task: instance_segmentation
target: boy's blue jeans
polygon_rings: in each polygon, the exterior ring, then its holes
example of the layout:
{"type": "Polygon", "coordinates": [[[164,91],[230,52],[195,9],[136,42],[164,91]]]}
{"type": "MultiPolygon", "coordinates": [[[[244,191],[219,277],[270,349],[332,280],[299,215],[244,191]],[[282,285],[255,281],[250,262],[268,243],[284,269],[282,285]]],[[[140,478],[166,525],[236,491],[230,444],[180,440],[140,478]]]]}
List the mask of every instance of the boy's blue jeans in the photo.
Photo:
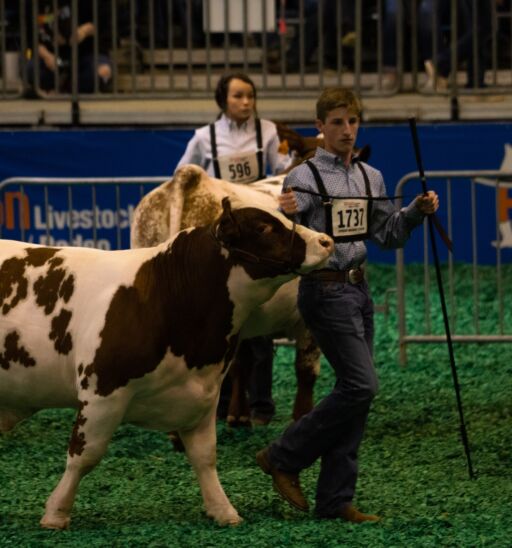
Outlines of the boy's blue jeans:
{"type": "Polygon", "coordinates": [[[291,473],[298,473],[321,457],[321,468],[317,485],[315,514],[322,517],[336,517],[344,505],[351,502],[354,495],[358,471],[357,456],[371,402],[378,389],[378,382],[372,359],[373,321],[373,305],[366,281],[359,284],[342,283],[303,278],[300,283],[298,303],[301,314],[335,373],[336,381],[332,391],[309,413],[288,427],[281,437],[270,446],[270,459],[278,469],[291,473]]]}

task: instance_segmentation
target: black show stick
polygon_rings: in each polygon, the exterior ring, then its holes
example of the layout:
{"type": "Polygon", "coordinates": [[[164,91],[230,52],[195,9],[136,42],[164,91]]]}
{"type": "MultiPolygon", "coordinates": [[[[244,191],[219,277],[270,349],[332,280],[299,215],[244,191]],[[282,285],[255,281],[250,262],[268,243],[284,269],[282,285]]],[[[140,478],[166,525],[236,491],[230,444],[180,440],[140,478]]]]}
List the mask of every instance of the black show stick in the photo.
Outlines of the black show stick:
{"type": "MultiPolygon", "coordinates": [[[[460,431],[466,455],[469,475],[470,479],[474,479],[475,477],[472,465],[468,438],[465,423],[457,371],[454,355],[447,310],[441,274],[440,263],[435,239],[433,219],[434,215],[427,215],[428,223],[429,233],[433,256],[435,265],[437,281],[445,329],[451,369],[453,382],[455,391],[460,422],[460,431]]],[[[427,186],[422,161],[416,124],[416,120],[413,116],[409,121],[415,152],[417,165],[424,195],[427,195],[427,186]]]]}

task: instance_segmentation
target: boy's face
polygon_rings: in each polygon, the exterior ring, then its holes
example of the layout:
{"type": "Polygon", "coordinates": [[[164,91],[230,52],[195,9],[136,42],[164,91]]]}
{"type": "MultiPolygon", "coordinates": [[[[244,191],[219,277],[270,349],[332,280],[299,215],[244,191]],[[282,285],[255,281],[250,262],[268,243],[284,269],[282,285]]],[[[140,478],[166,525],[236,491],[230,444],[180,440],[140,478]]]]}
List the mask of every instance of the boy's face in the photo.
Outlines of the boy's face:
{"type": "Polygon", "coordinates": [[[325,121],[317,119],[316,124],[317,129],[323,134],[325,143],[324,149],[348,161],[351,158],[353,149],[355,145],[360,122],[359,116],[345,107],[340,107],[332,110],[327,114],[325,121]]]}

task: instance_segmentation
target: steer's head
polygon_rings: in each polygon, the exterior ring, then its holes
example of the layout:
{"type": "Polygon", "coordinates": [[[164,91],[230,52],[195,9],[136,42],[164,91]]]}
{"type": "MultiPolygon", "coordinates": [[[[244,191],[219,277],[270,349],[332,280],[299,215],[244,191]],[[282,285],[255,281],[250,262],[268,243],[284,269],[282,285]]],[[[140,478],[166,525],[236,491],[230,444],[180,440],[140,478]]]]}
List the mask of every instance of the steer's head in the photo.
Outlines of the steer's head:
{"type": "Polygon", "coordinates": [[[222,204],[223,210],[213,227],[216,238],[228,252],[231,259],[235,264],[240,264],[253,279],[272,277],[294,273],[303,274],[323,266],[334,249],[333,242],[330,237],[299,225],[295,225],[287,218],[276,210],[250,206],[242,203],[231,203],[228,198],[224,198],[222,204]]]}

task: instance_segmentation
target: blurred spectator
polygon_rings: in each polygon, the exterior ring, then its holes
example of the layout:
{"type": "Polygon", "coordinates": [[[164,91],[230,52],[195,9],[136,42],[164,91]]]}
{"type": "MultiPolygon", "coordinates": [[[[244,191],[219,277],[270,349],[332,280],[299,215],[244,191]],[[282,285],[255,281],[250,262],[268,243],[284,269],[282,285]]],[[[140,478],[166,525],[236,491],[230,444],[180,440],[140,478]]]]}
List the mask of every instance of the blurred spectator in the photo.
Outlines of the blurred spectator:
{"type": "MultiPolygon", "coordinates": [[[[341,46],[353,46],[355,39],[354,26],[355,4],[353,0],[325,0],[320,4],[319,0],[304,0],[303,20],[304,52],[304,64],[306,68],[317,68],[316,59],[313,58],[319,43],[319,33],[318,24],[320,7],[322,11],[322,19],[323,25],[321,31],[323,39],[323,62],[325,68],[338,69],[338,32],[340,32],[340,38],[341,46]],[[341,29],[337,28],[337,9],[341,9],[341,29]]],[[[298,24],[296,31],[287,49],[286,58],[286,72],[296,72],[300,70],[301,52],[300,28],[298,24]]],[[[296,20],[300,19],[300,1],[286,1],[287,19],[291,12],[296,20]]],[[[269,59],[269,69],[272,73],[281,71],[280,58],[269,59]]]]}
{"type": "Polygon", "coordinates": [[[30,48],[27,54],[27,80],[29,87],[25,95],[35,95],[37,89],[49,92],[57,92],[70,93],[72,84],[72,50],[74,41],[76,41],[78,62],[77,70],[78,80],[78,92],[83,93],[94,93],[96,74],[100,91],[109,91],[112,74],[112,65],[109,55],[111,27],[111,2],[98,2],[98,17],[95,25],[93,14],[93,0],[82,0],[78,1],[77,27],[72,29],[72,0],[58,0],[56,13],[53,0],[39,1],[37,22],[38,32],[39,79],[36,83],[35,61],[37,57],[33,51],[34,45],[30,43],[33,28],[31,3],[27,1],[28,30],[30,48]],[[95,41],[98,48],[98,57],[94,55],[95,41]]]}
{"type": "MultiPolygon", "coordinates": [[[[466,62],[467,79],[466,87],[484,87],[485,73],[487,61],[488,43],[491,33],[492,3],[501,4],[502,0],[457,0],[458,17],[456,49],[457,63],[466,62]]],[[[451,71],[452,46],[451,37],[447,44],[440,49],[436,59],[426,59],[425,64],[425,69],[428,78],[424,90],[442,90],[448,88],[448,78],[451,71]]]]}
{"type": "MultiPolygon", "coordinates": [[[[383,41],[383,75],[380,83],[375,89],[387,91],[397,89],[399,82],[397,51],[397,39],[399,16],[400,10],[402,14],[402,37],[417,35],[419,31],[419,49],[422,62],[432,57],[433,31],[433,17],[436,21],[436,30],[437,50],[440,51],[442,38],[441,27],[446,9],[449,13],[450,2],[445,0],[384,0],[382,17],[383,41]],[[412,14],[415,7],[417,11],[417,28],[412,28],[412,14]],[[410,28],[410,32],[405,32],[406,28],[410,28]]],[[[408,50],[404,40],[404,54],[408,50]]]]}

